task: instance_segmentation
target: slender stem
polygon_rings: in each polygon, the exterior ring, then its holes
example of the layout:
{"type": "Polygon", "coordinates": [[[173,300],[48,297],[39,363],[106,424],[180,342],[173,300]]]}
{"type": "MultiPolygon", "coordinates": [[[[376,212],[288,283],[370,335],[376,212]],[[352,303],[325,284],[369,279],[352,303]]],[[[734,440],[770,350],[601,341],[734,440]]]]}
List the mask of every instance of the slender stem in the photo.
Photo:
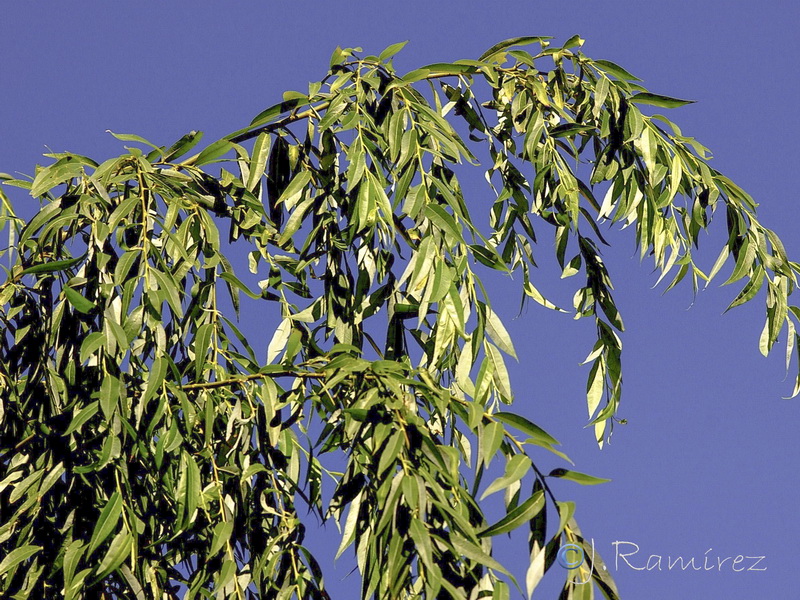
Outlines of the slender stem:
{"type": "Polygon", "coordinates": [[[209,389],[223,387],[254,380],[278,377],[300,377],[312,379],[323,379],[326,375],[319,373],[304,371],[297,371],[286,370],[266,373],[254,373],[246,376],[210,382],[188,384],[181,386],[181,389],[188,390],[209,389]]]}

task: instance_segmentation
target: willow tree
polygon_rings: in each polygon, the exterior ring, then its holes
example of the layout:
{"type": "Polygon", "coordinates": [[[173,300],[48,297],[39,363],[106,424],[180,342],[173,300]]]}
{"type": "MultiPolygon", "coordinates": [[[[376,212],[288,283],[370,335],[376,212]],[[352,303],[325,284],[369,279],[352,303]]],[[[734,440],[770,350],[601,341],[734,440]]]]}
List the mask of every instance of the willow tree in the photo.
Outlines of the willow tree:
{"type": "MultiPolygon", "coordinates": [[[[587,411],[599,446],[610,433],[621,398],[621,319],[600,250],[602,228],[622,223],[671,288],[686,279],[696,288],[733,261],[730,281],[744,284],[730,306],[742,305],[766,287],[766,322],[759,346],[766,355],[786,325],[791,358],[800,310],[787,304],[800,265],[789,261],[777,236],[758,222],[752,197],[707,164],[706,150],[663,116],[643,114],[640,105],[673,108],[686,102],[648,92],[620,65],[584,56],[577,36],[558,48],[538,36],[503,41],[477,59],[433,64],[399,76],[390,60],[403,44],[363,58],[359,49],[336,49],[325,78],[260,113],[250,124],[187,158],[202,136],[194,131],[165,147],[132,135],[115,136],[136,146],[102,163],[71,153],[57,153],[28,180],[3,177],[41,201],[37,214],[23,222],[3,196],[3,220],[9,231],[8,266],[0,291],[0,595],[11,598],[328,598],[322,570],[303,540],[307,528],[329,519],[341,524],[340,554],[355,556],[363,598],[508,598],[513,585],[532,591],[566,543],[585,545],[570,502],[557,500],[549,485],[555,477],[590,485],[602,480],[565,468],[540,470],[544,450],[562,456],[553,437],[509,406],[514,398],[505,363],[516,350],[478,275],[493,270],[518,276],[521,297],[560,311],[538,291],[533,249],[538,239],[552,240],[563,277],[575,277],[574,316],[592,322],[598,336],[587,357],[587,411]],[[520,583],[492,555],[497,535],[527,529],[531,564],[520,583]],[[709,273],[697,266],[692,250],[719,211],[725,215],[728,238],[709,273]],[[275,327],[265,352],[251,348],[263,325],[238,319],[241,300],[273,312],[275,327]],[[480,156],[489,188],[466,199],[455,171],[477,163],[480,156]]],[[[592,598],[596,587],[609,600],[619,595],[600,558],[588,553],[579,569],[594,585],[569,571],[562,598],[592,598]]]]}

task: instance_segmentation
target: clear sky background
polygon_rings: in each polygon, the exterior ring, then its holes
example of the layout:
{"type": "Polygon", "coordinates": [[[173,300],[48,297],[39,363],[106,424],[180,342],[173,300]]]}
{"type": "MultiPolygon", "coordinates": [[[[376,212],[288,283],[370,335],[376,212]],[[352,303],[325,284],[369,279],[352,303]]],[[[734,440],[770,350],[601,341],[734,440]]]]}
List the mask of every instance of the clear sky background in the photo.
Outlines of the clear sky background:
{"type": "MultiPolygon", "coordinates": [[[[749,191],[761,205],[761,222],[779,232],[792,259],[800,260],[800,208],[796,192],[800,42],[800,5],[794,2],[576,0],[572,2],[509,1],[311,2],[171,2],[6,3],[0,23],[0,172],[32,173],[43,152],[69,150],[103,160],[124,150],[105,130],[137,134],[166,145],[192,129],[204,130],[208,143],[240,127],[290,89],[302,90],[323,77],[335,46],[359,46],[374,54],[393,42],[411,40],[394,62],[401,72],[429,63],[476,57],[497,41],[520,35],[552,35],[558,43],[577,33],[586,39],[585,54],[617,62],[644,80],[650,91],[698,101],[668,116],[715,153],[713,165],[749,191]]],[[[784,380],[782,338],[768,360],[756,348],[764,317],[763,294],[752,303],[721,316],[739,287],[719,288],[726,272],[692,304],[690,285],[661,296],[648,263],[640,265],[628,230],[608,235],[615,248],[605,254],[627,330],[623,337],[624,387],[621,415],[629,425],[616,427],[611,445],[599,451],[585,426],[585,367],[578,366],[591,347],[592,324],[530,306],[518,317],[518,284],[502,280],[496,287],[499,311],[515,337],[520,364],[510,365],[518,410],[559,438],[578,470],[613,479],[607,485],[585,488],[562,481],[555,489],[560,499],[578,501],[577,520],[611,569],[624,600],[797,598],[800,522],[797,509],[800,399],[781,400],[792,391],[794,372],[784,380]],[[716,569],[718,557],[765,556],[757,571],[734,572],[731,559],[716,569]],[[708,571],[667,570],[667,556],[679,556],[716,567],[708,571]],[[615,562],[614,541],[637,543],[639,553],[615,562]],[[663,556],[662,570],[638,571],[651,554],[663,556]]],[[[570,306],[576,282],[545,276],[538,285],[558,304],[570,306]]],[[[327,578],[335,599],[355,597],[358,583],[341,564],[327,578]]],[[[562,576],[557,565],[534,597],[555,599],[562,576]]],[[[523,576],[527,557],[522,545],[501,556],[523,576]]],[[[711,235],[701,256],[712,265],[723,237],[711,235]]],[[[314,542],[332,553],[339,541],[334,528],[314,542]]],[[[28,214],[35,201],[8,189],[20,213],[28,214]]],[[[538,457],[544,469],[567,465],[544,453],[538,457]]],[[[552,240],[542,238],[538,252],[543,257],[552,253],[552,240]]],[[[471,198],[489,197],[490,191],[476,188],[471,198]]],[[[744,569],[756,561],[747,559],[736,566],[744,569]]]]}

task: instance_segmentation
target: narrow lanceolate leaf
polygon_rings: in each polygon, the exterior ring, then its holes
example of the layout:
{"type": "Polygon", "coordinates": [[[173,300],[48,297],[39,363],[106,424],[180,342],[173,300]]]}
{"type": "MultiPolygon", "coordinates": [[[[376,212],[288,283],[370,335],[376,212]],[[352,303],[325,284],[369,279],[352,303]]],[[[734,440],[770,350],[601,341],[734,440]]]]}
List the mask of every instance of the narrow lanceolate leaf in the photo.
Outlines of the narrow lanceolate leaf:
{"type": "Polygon", "coordinates": [[[228,542],[231,536],[233,529],[233,521],[224,521],[217,524],[214,529],[211,545],[208,556],[211,557],[215,556],[228,542]]]}
{"type": "Polygon", "coordinates": [[[64,573],[65,587],[69,587],[72,581],[80,560],[86,549],[85,543],[79,540],[73,540],[67,548],[64,554],[63,565],[64,573]]]}
{"type": "Polygon", "coordinates": [[[409,41],[402,41],[388,46],[385,50],[380,53],[379,58],[380,62],[385,62],[400,51],[409,41]]]}
{"type": "Polygon", "coordinates": [[[607,60],[600,59],[592,61],[592,65],[600,67],[604,71],[621,80],[636,81],[642,81],[626,70],[615,63],[607,60]]]}
{"type": "Polygon", "coordinates": [[[635,95],[630,98],[630,101],[639,104],[647,104],[665,108],[674,108],[693,103],[695,101],[688,100],[684,100],[656,94],[642,92],[635,95]]]}
{"type": "Polygon", "coordinates": [[[77,311],[85,314],[90,312],[95,306],[95,304],[87,299],[77,291],[67,285],[63,290],[68,301],[77,311]]]}
{"type": "Polygon", "coordinates": [[[78,430],[99,411],[99,401],[95,401],[75,412],[72,420],[66,430],[64,431],[63,436],[67,436],[78,430]]]}
{"type": "Polygon", "coordinates": [[[201,485],[201,478],[199,468],[193,456],[183,450],[181,461],[181,469],[178,486],[177,493],[178,516],[177,527],[178,531],[182,530],[190,523],[194,520],[197,507],[200,499],[201,485]]]}
{"type": "Polygon", "coordinates": [[[140,406],[146,405],[149,400],[152,399],[161,387],[167,372],[167,358],[160,356],[153,361],[149,375],[147,379],[147,384],[143,395],[140,401],[140,406]]]}
{"type": "Polygon", "coordinates": [[[409,532],[423,563],[428,569],[432,569],[434,565],[433,554],[433,547],[431,537],[424,525],[419,519],[415,518],[410,523],[409,532]]]}
{"type": "Polygon", "coordinates": [[[257,294],[251,290],[239,279],[230,271],[224,271],[219,274],[219,277],[239,290],[243,291],[246,295],[254,299],[260,299],[261,295],[257,294]]]}
{"type": "Polygon", "coordinates": [[[509,572],[497,561],[483,550],[480,546],[457,535],[453,534],[449,540],[455,550],[460,554],[470,560],[506,575],[513,579],[509,572]]]}
{"type": "Polygon", "coordinates": [[[344,529],[339,547],[334,559],[338,559],[341,555],[354,540],[356,524],[359,518],[359,514],[363,491],[360,491],[353,499],[350,505],[345,523],[344,529]]]}
{"type": "Polygon", "coordinates": [[[504,474],[493,481],[487,488],[481,496],[481,500],[496,492],[504,489],[522,479],[531,470],[531,460],[526,454],[516,454],[510,458],[506,466],[504,474]]]}
{"type": "Polygon", "coordinates": [[[119,378],[107,372],[101,384],[100,397],[100,405],[104,416],[107,420],[111,419],[116,408],[120,397],[120,393],[121,383],[119,378]]]}
{"type": "Polygon", "coordinates": [[[45,273],[61,271],[69,268],[83,261],[85,256],[75,258],[56,261],[51,261],[34,265],[25,269],[21,273],[21,275],[45,273]]]}
{"type": "Polygon", "coordinates": [[[203,136],[203,132],[199,131],[191,131],[183,136],[169,148],[165,152],[162,158],[165,161],[171,161],[181,157],[198,144],[201,140],[203,136]]]}
{"type": "Polygon", "coordinates": [[[591,570],[593,581],[601,591],[606,600],[620,600],[620,596],[616,584],[611,576],[610,572],[593,543],[589,542],[578,535],[578,542],[583,548],[586,561],[591,570]]]}
{"type": "Polygon", "coordinates": [[[538,303],[547,308],[560,312],[566,312],[566,311],[558,307],[548,300],[540,293],[538,289],[534,287],[532,283],[529,282],[525,285],[524,292],[538,303]]]}
{"type": "Polygon", "coordinates": [[[130,569],[126,564],[122,564],[119,569],[124,578],[137,600],[146,600],[146,596],[141,584],[130,569]]]}
{"type": "Polygon", "coordinates": [[[249,167],[249,172],[245,186],[248,191],[253,191],[259,181],[264,173],[269,150],[271,137],[269,133],[264,132],[259,135],[254,144],[252,155],[249,167]]]}
{"type": "Polygon", "coordinates": [[[531,438],[538,440],[549,445],[559,445],[559,442],[541,428],[530,421],[526,418],[516,414],[508,412],[499,412],[492,415],[493,418],[504,423],[512,426],[519,430],[531,438]]]}
{"type": "Polygon", "coordinates": [[[267,350],[267,363],[272,363],[285,348],[292,330],[292,320],[287,318],[283,320],[274,333],[267,350]]]}
{"type": "Polygon", "coordinates": [[[534,591],[543,577],[545,572],[546,547],[540,546],[537,543],[533,550],[530,564],[526,572],[526,590],[529,598],[531,598],[534,591]]]}
{"type": "Polygon", "coordinates": [[[65,471],[65,468],[63,462],[58,462],[43,480],[39,487],[37,494],[38,498],[41,500],[44,496],[61,477],[65,471]]]}
{"type": "Polygon", "coordinates": [[[760,264],[755,267],[753,274],[749,277],[745,286],[726,309],[725,312],[726,312],[735,307],[743,304],[753,299],[757,294],[761,288],[766,277],[764,268],[760,264]]]}
{"type": "Polygon", "coordinates": [[[582,473],[561,468],[558,468],[551,471],[548,476],[551,477],[555,477],[575,482],[584,485],[593,485],[612,481],[607,479],[596,477],[582,473]]]}
{"type": "Polygon", "coordinates": [[[496,54],[514,46],[521,46],[544,41],[551,39],[550,37],[544,37],[524,36],[507,39],[494,45],[481,55],[478,60],[481,61],[487,60],[496,54]]]}
{"type": "Polygon", "coordinates": [[[486,329],[492,339],[497,346],[507,354],[517,359],[517,356],[510,336],[499,317],[488,305],[486,308],[486,329]]]}
{"type": "Polygon", "coordinates": [[[493,379],[500,393],[506,398],[510,400],[512,397],[512,391],[509,377],[502,355],[499,351],[496,346],[486,343],[487,355],[493,367],[493,379]]]}
{"type": "Polygon", "coordinates": [[[214,323],[206,323],[198,328],[194,341],[195,365],[195,373],[198,380],[202,380],[207,354],[210,349],[210,342],[214,327],[214,323]]]}
{"type": "Polygon", "coordinates": [[[194,164],[197,166],[201,166],[212,162],[226,154],[232,149],[232,145],[228,140],[222,139],[211,144],[200,153],[194,164]]]}
{"type": "Polygon", "coordinates": [[[111,542],[107,552],[97,568],[97,578],[101,579],[119,567],[122,563],[130,554],[133,539],[131,533],[126,529],[122,529],[114,538],[111,542]]]}
{"type": "Polygon", "coordinates": [[[492,459],[497,452],[501,445],[504,437],[505,430],[502,424],[498,422],[492,422],[485,425],[481,430],[480,443],[480,457],[479,464],[483,464],[488,467],[492,459]]]}
{"type": "Polygon", "coordinates": [[[289,207],[294,206],[302,193],[311,180],[311,173],[308,171],[303,171],[292,179],[275,204],[283,204],[289,207]]]}
{"type": "Polygon", "coordinates": [[[88,549],[88,554],[91,555],[108,537],[116,528],[118,522],[122,511],[123,505],[122,498],[119,492],[114,492],[101,512],[95,525],[88,549]]]}
{"type": "Polygon", "coordinates": [[[587,405],[589,419],[593,416],[599,405],[603,395],[605,380],[605,363],[601,360],[596,360],[593,365],[587,383],[587,405]]]}
{"type": "Polygon", "coordinates": [[[9,552],[0,562],[0,577],[13,568],[31,557],[41,550],[42,546],[26,545],[9,552]]]}
{"type": "Polygon", "coordinates": [[[544,508],[545,502],[543,492],[539,491],[509,513],[498,522],[479,533],[481,537],[493,536],[514,531],[532,519],[544,508]]]}

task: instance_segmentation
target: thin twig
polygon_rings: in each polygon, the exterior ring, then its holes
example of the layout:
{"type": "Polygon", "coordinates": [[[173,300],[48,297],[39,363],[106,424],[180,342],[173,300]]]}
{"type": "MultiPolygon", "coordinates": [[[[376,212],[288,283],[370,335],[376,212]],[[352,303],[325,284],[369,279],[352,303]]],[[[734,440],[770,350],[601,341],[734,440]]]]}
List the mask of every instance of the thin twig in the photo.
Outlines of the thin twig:
{"type": "Polygon", "coordinates": [[[312,379],[323,379],[326,375],[319,373],[304,371],[295,371],[285,370],[265,373],[255,373],[242,377],[235,378],[210,382],[188,384],[181,386],[182,390],[213,389],[212,388],[224,387],[235,384],[259,379],[277,377],[302,377],[312,379]]]}

